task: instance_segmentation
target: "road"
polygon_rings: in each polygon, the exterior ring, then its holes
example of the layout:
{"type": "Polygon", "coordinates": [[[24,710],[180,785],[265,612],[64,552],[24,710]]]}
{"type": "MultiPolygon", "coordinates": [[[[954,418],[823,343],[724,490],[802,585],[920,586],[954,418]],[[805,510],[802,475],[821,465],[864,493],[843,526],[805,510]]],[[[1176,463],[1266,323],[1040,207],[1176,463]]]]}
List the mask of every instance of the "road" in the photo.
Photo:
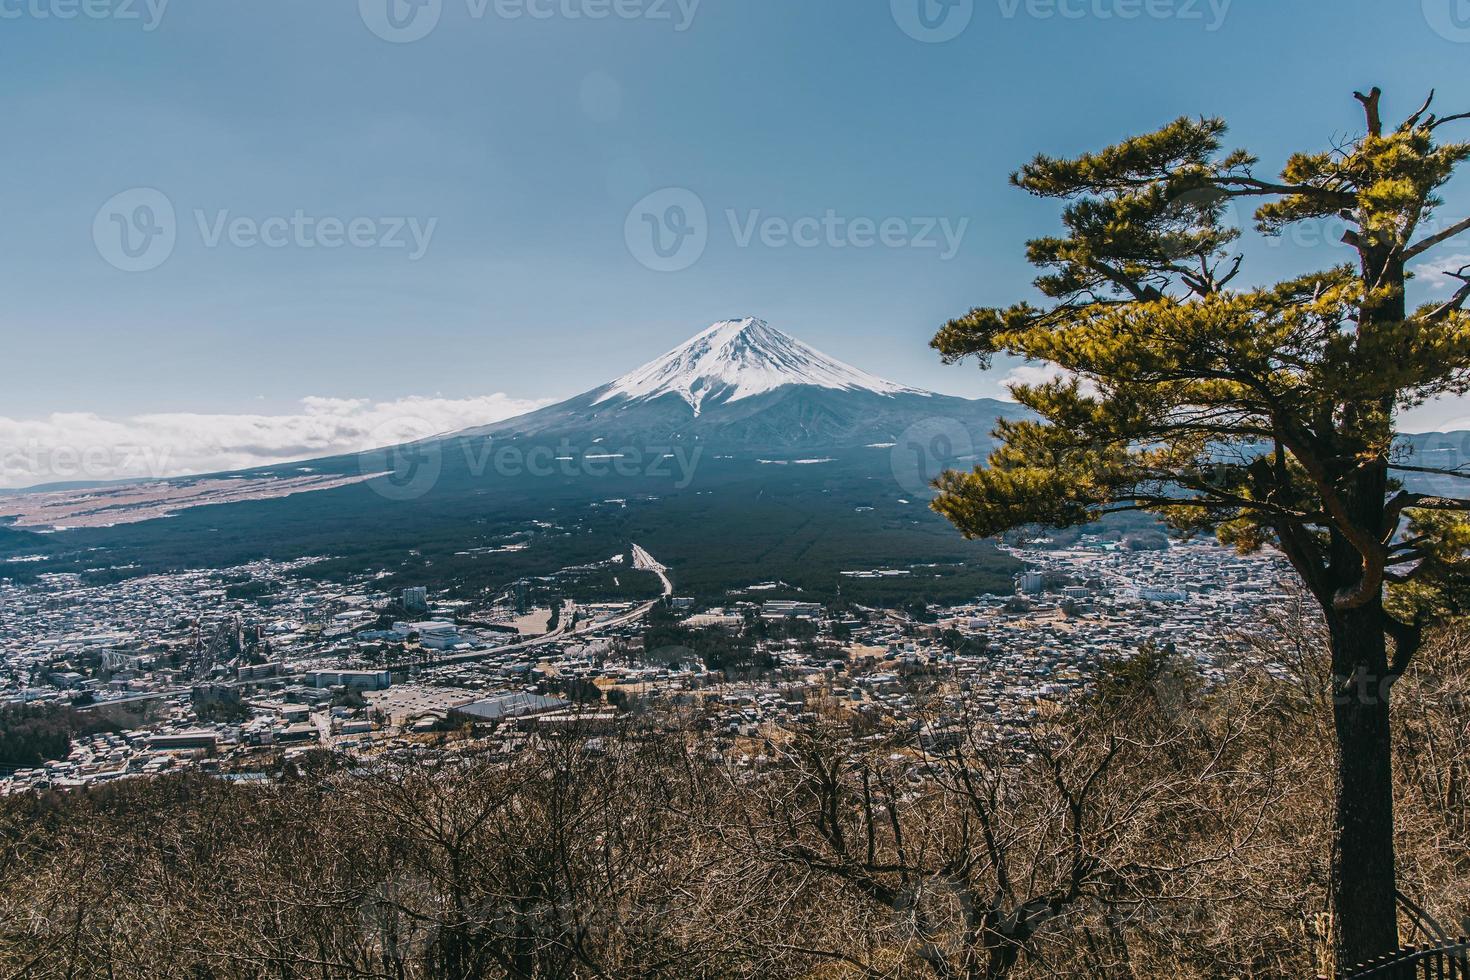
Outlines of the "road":
{"type": "MultiPolygon", "coordinates": [[[[571,630],[572,611],[565,608],[556,630],[538,638],[493,648],[438,658],[432,661],[432,666],[473,662],[494,656],[533,649],[574,637],[588,637],[641,620],[660,600],[655,600],[644,604],[625,614],[600,623],[590,624],[583,630],[571,630]]],[[[673,587],[667,568],[637,544],[632,544],[634,569],[653,571],[662,581],[664,598],[672,595],[673,587]]],[[[192,688],[182,687],[109,700],[92,705],[80,706],[81,710],[142,702],[189,695],[192,688]]],[[[274,676],[268,680],[303,680],[316,670],[274,676]]],[[[388,665],[385,669],[392,671],[406,670],[414,666],[424,666],[420,660],[412,663],[388,665]]],[[[225,687],[254,686],[258,681],[236,682],[220,685],[225,687]]]]}
{"type": "Polygon", "coordinates": [[[673,596],[673,586],[668,574],[668,569],[638,544],[632,544],[633,568],[638,569],[652,571],[659,577],[662,583],[664,596],[673,596]]]}

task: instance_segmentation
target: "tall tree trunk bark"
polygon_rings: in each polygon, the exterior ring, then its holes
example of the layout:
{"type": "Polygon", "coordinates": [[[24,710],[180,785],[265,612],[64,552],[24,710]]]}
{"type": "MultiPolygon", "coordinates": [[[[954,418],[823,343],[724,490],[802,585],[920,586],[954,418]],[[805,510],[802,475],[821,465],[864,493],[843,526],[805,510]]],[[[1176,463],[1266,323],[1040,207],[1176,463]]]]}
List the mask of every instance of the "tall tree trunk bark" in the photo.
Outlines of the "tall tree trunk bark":
{"type": "Polygon", "coordinates": [[[1334,679],[1334,715],[1337,744],[1337,777],[1331,885],[1340,966],[1355,965],[1398,948],[1394,830],[1394,804],[1387,651],[1379,603],[1361,609],[1329,613],[1334,679]]]}

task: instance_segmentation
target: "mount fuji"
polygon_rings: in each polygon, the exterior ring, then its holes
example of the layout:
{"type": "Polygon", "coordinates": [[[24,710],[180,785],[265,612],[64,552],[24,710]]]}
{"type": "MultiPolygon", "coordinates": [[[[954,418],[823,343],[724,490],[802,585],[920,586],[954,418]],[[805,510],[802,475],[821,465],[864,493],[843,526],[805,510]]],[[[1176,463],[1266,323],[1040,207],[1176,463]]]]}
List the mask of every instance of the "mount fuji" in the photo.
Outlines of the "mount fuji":
{"type": "Polygon", "coordinates": [[[260,558],[331,557],[313,567],[321,577],[373,575],[385,584],[426,585],[473,597],[528,577],[587,598],[642,595],[659,583],[633,571],[626,558],[634,542],[671,569],[680,592],[712,597],[843,597],[872,604],[959,600],[987,591],[1010,592],[1016,563],[986,542],[966,542],[928,506],[931,480],[945,468],[970,468],[989,454],[996,419],[1024,414],[1018,404],[950,397],[898,384],[835,360],[756,318],[717,322],[673,350],[598,388],[517,418],[365,453],[148,485],[145,493],[100,487],[80,492],[66,533],[0,535],[0,556],[25,555],[17,574],[34,576],[63,571],[130,576],[182,567],[230,567],[260,558]]]}
{"type": "Polygon", "coordinates": [[[871,447],[896,442],[908,429],[927,420],[965,436],[960,440],[978,448],[989,445],[989,432],[998,417],[1019,415],[1022,409],[1011,403],[950,397],[894,383],[830,357],[754,317],[718,322],[669,352],[607,384],[563,402],[520,417],[454,435],[520,440],[564,437],[572,442],[597,439],[600,444],[652,445],[656,443],[695,442],[723,452],[761,452],[871,447]]]}
{"type": "Polygon", "coordinates": [[[596,400],[599,405],[613,400],[648,401],[670,394],[679,395],[698,416],[705,402],[720,403],[735,402],[791,385],[888,394],[928,394],[889,382],[830,358],[787,335],[771,328],[765,321],[749,318],[717,323],[674,350],[606,386],[596,400]]]}

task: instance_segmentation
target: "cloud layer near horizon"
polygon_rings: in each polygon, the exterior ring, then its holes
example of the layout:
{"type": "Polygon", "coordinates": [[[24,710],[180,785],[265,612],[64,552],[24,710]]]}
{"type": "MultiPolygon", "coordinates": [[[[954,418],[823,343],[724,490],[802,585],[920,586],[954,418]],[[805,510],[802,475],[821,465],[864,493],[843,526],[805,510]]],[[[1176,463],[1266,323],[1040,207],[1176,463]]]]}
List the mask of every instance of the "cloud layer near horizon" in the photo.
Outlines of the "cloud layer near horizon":
{"type": "Polygon", "coordinates": [[[57,413],[38,419],[17,419],[0,416],[0,489],[16,489],[50,483],[169,477],[257,467],[371,449],[510,418],[547,404],[498,393],[465,399],[414,396],[390,401],[313,397],[303,398],[299,414],[279,415],[165,413],[114,419],[91,413],[57,413]]]}

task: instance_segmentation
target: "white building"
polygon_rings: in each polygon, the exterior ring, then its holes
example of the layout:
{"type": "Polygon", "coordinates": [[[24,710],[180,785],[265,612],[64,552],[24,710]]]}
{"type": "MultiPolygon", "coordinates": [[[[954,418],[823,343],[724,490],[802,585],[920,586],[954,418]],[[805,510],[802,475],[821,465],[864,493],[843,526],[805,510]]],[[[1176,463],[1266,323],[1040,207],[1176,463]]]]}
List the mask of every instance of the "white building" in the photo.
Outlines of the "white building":
{"type": "Polygon", "coordinates": [[[460,640],[458,627],[453,622],[439,621],[425,621],[412,623],[394,623],[394,632],[403,638],[417,633],[421,647],[433,649],[448,649],[458,644],[460,640]]]}

